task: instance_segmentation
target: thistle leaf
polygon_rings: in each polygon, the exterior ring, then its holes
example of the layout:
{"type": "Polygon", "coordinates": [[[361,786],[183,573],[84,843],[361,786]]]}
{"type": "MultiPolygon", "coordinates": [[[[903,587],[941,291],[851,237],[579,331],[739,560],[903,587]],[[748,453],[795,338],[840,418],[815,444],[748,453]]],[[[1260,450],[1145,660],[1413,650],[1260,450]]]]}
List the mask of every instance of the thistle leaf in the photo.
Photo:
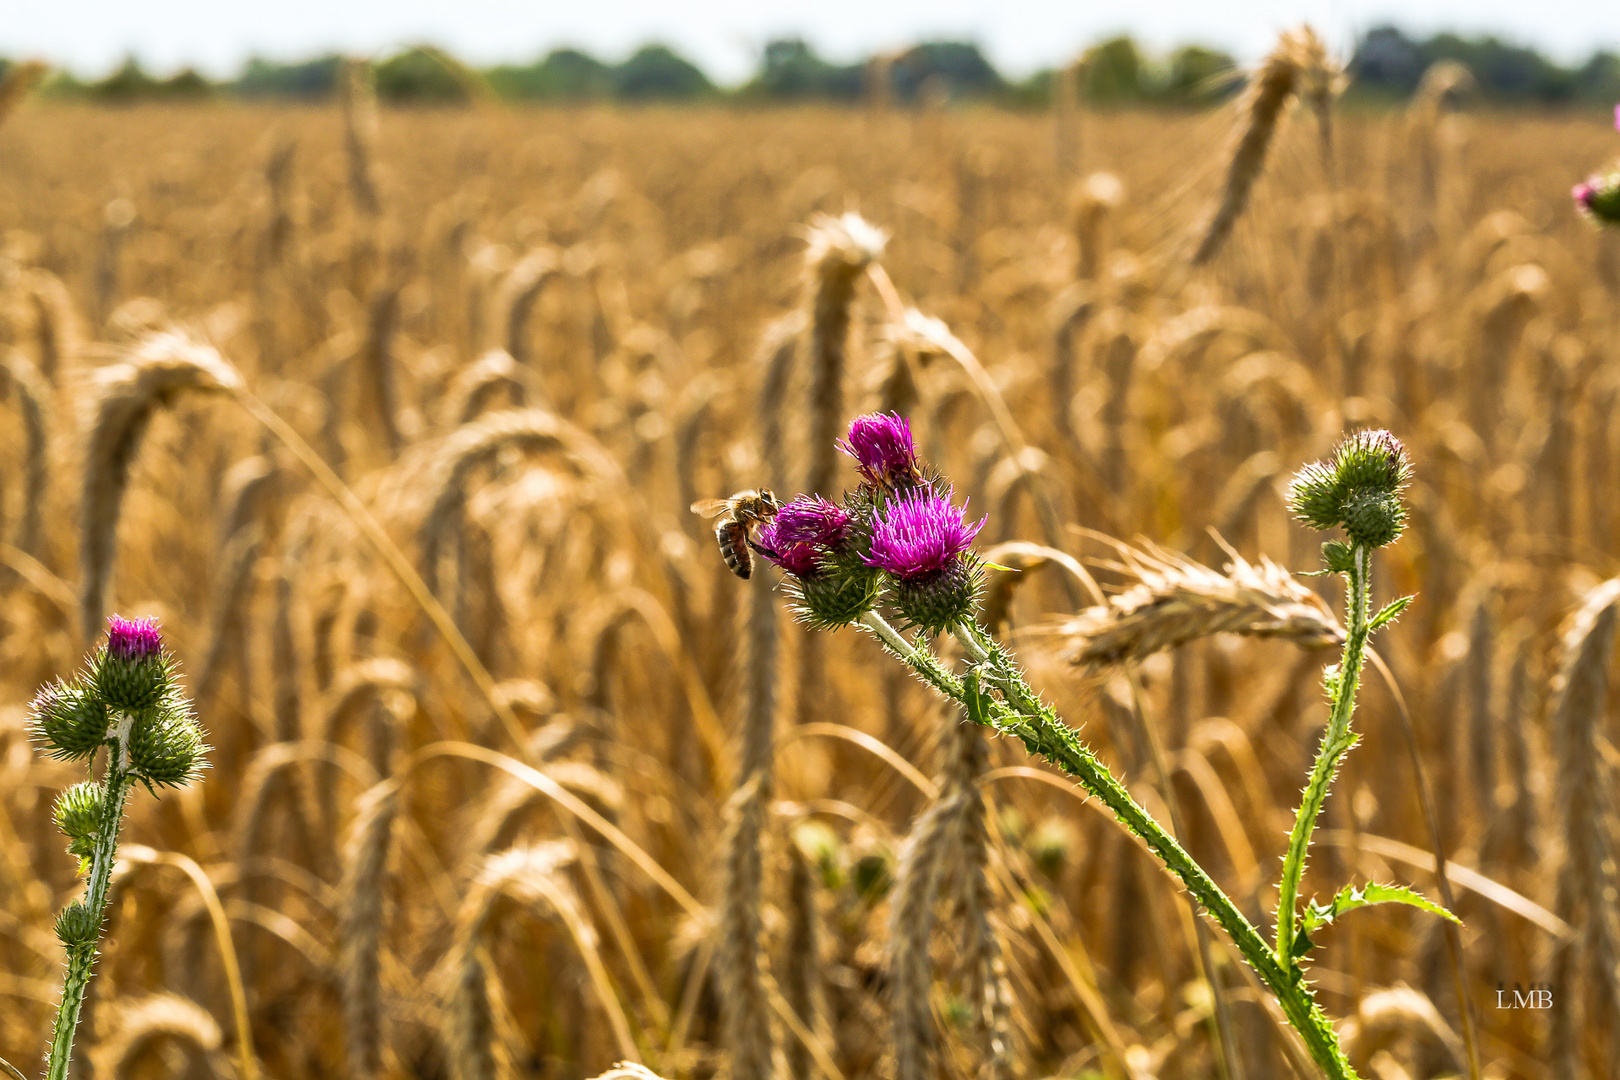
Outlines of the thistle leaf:
{"type": "Polygon", "coordinates": [[[964,692],[963,703],[967,710],[969,719],[977,725],[994,729],[997,727],[993,713],[993,701],[981,688],[979,667],[975,666],[965,671],[962,681],[964,692]]]}
{"type": "Polygon", "coordinates": [[[1404,886],[1370,883],[1361,887],[1351,885],[1344,888],[1326,905],[1310,902],[1303,913],[1299,932],[1293,943],[1293,954],[1297,959],[1314,946],[1308,934],[1335,921],[1339,916],[1356,909],[1381,903],[1401,903],[1435,914],[1461,925],[1461,920],[1446,909],[1404,886]]]}
{"type": "Polygon", "coordinates": [[[1390,602],[1374,616],[1369,625],[1369,632],[1375,631],[1396,620],[1415,597],[1410,595],[1390,602]]]}

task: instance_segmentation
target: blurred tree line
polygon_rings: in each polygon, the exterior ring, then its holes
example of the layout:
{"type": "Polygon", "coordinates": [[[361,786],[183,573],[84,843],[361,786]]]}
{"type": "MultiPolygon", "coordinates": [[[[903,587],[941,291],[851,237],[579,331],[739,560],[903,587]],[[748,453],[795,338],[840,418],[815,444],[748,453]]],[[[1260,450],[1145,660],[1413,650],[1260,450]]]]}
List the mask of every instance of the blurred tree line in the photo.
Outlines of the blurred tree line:
{"type": "MultiPolygon", "coordinates": [[[[532,62],[475,70],[431,45],[402,49],[373,64],[379,99],[402,105],[460,105],[488,99],[543,102],[728,100],[743,103],[811,101],[854,103],[881,89],[894,102],[975,100],[1039,108],[1066,91],[1095,105],[1186,105],[1232,94],[1241,81],[1234,60],[1222,51],[1192,44],[1157,57],[1126,35],[1084,49],[1064,71],[1042,70],[1021,81],[1005,79],[973,43],[929,42],[847,65],[828,60],[802,39],[769,42],[754,77],[735,89],[718,88],[699,67],[665,45],[649,44],[617,64],[575,49],[558,49],[532,62]]],[[[1600,50],[1579,66],[1563,66],[1533,49],[1491,37],[1467,38],[1445,33],[1419,40],[1387,25],[1368,31],[1357,43],[1349,64],[1352,97],[1372,103],[1396,103],[1412,94],[1428,66],[1441,59],[1457,60],[1472,70],[1484,99],[1503,104],[1552,105],[1610,102],[1620,99],[1620,55],[1600,50]]],[[[342,58],[336,53],[290,64],[252,58],[234,80],[211,81],[190,68],[163,79],[150,75],[132,57],[108,77],[87,82],[57,71],[41,89],[47,94],[104,101],[221,99],[323,101],[335,96],[342,58]]]]}

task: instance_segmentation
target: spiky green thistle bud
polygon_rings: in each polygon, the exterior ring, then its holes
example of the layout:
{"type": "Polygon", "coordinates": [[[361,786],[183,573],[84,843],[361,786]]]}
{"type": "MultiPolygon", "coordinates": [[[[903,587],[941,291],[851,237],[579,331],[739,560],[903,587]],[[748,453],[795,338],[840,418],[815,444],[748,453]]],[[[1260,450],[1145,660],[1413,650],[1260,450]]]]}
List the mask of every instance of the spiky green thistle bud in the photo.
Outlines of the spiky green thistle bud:
{"type": "Polygon", "coordinates": [[[1343,522],[1346,533],[1353,542],[1375,548],[1391,543],[1401,534],[1406,521],[1406,513],[1398,495],[1380,492],[1366,492],[1350,497],[1345,506],[1343,522]]]}
{"type": "Polygon", "coordinates": [[[173,681],[174,661],[163,649],[161,639],[154,620],[143,619],[127,620],[115,615],[109,618],[108,644],[91,660],[91,680],[102,701],[112,710],[134,712],[156,705],[168,691],[173,681]]]}
{"type": "Polygon", "coordinates": [[[1411,466],[1404,447],[1394,435],[1386,430],[1364,430],[1353,433],[1336,448],[1333,460],[1333,469],[1341,486],[1348,491],[1366,489],[1389,494],[1398,493],[1411,479],[1411,466]]]}
{"type": "Polygon", "coordinates": [[[31,703],[29,711],[31,733],[51,757],[61,760],[74,760],[91,756],[107,739],[109,716],[104,704],[89,686],[79,679],[71,681],[58,680],[42,688],[31,703]]]}
{"type": "Polygon", "coordinates": [[[834,630],[854,623],[874,607],[882,591],[882,572],[863,565],[834,565],[808,577],[789,577],[786,589],[795,601],[795,612],[807,626],[816,630],[834,630]]]}
{"type": "MultiPolygon", "coordinates": [[[[1399,494],[1410,480],[1411,466],[1403,446],[1389,431],[1357,431],[1338,445],[1330,461],[1306,464],[1291,481],[1289,500],[1291,510],[1300,521],[1320,530],[1343,526],[1352,543],[1381,548],[1398,537],[1407,519],[1399,494]]],[[[1348,569],[1349,551],[1323,549],[1330,571],[1343,572],[1348,569]]]]}
{"type": "Polygon", "coordinates": [[[1336,527],[1339,523],[1342,507],[1342,494],[1336,475],[1326,463],[1315,462],[1302,467],[1291,482],[1289,500],[1291,510],[1299,520],[1313,528],[1324,531],[1336,527]]]}
{"type": "Polygon", "coordinates": [[[1328,540],[1322,546],[1324,564],[1328,572],[1335,573],[1349,573],[1353,567],[1354,557],[1352,546],[1340,540],[1328,540]]]}
{"type": "Polygon", "coordinates": [[[187,702],[177,695],[172,695],[158,707],[145,712],[134,725],[129,744],[130,770],[152,787],[160,786],[181,787],[196,780],[205,764],[203,756],[207,749],[201,731],[187,702]]]}
{"type": "Polygon", "coordinates": [[[104,788],[99,782],[87,781],[74,785],[62,793],[54,807],[54,821],[71,842],[67,849],[70,854],[86,858],[91,854],[93,843],[100,828],[104,802],[104,788]]]}
{"type": "Polygon", "coordinates": [[[963,555],[956,558],[942,570],[929,578],[916,580],[894,577],[891,586],[891,599],[896,608],[909,624],[929,634],[939,633],[973,617],[978,609],[984,585],[984,574],[978,560],[970,555],[963,555]]]}
{"type": "Polygon", "coordinates": [[[62,944],[70,950],[81,947],[94,946],[100,931],[100,919],[81,901],[76,900],[68,904],[58,916],[55,925],[55,932],[62,944]]]}
{"type": "Polygon", "coordinates": [[[1573,188],[1572,195],[1579,211],[1593,221],[1601,225],[1612,227],[1620,224],[1620,169],[1612,169],[1607,172],[1594,175],[1573,188]]]}

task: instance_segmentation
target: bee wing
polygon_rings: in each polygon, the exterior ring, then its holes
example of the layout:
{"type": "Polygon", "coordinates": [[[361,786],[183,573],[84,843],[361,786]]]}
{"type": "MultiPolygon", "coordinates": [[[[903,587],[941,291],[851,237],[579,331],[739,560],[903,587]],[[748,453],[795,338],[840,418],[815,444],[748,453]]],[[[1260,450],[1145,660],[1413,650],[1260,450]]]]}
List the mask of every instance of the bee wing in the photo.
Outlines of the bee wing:
{"type": "Polygon", "coordinates": [[[728,511],[731,505],[730,500],[724,499],[700,499],[691,504],[690,511],[705,518],[711,518],[716,517],[728,511]]]}

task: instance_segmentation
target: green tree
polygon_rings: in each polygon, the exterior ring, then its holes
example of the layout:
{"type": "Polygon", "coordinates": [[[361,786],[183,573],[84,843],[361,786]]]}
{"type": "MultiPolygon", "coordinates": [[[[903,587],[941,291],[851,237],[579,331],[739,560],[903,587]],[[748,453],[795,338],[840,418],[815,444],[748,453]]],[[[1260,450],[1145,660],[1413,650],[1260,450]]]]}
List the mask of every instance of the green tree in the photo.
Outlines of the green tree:
{"type": "Polygon", "coordinates": [[[1140,98],[1143,94],[1143,56],[1134,40],[1126,35],[1101,42],[1086,53],[1083,77],[1083,90],[1086,97],[1098,102],[1128,101],[1140,98]]]}
{"type": "Polygon", "coordinates": [[[575,101],[603,98],[611,95],[613,87],[613,68],[577,49],[565,48],[553,51],[542,60],[526,66],[499,66],[486,72],[487,81],[496,94],[502,97],[521,99],[575,101]]]}
{"type": "Polygon", "coordinates": [[[375,66],[376,92],[381,100],[399,104],[468,104],[477,94],[477,85],[483,80],[437,49],[425,46],[418,46],[401,51],[375,66]]]}
{"type": "Polygon", "coordinates": [[[613,85],[616,96],[626,100],[689,100],[713,94],[715,87],[700,69],[664,45],[651,44],[641,48],[614,71],[613,85]]]}

